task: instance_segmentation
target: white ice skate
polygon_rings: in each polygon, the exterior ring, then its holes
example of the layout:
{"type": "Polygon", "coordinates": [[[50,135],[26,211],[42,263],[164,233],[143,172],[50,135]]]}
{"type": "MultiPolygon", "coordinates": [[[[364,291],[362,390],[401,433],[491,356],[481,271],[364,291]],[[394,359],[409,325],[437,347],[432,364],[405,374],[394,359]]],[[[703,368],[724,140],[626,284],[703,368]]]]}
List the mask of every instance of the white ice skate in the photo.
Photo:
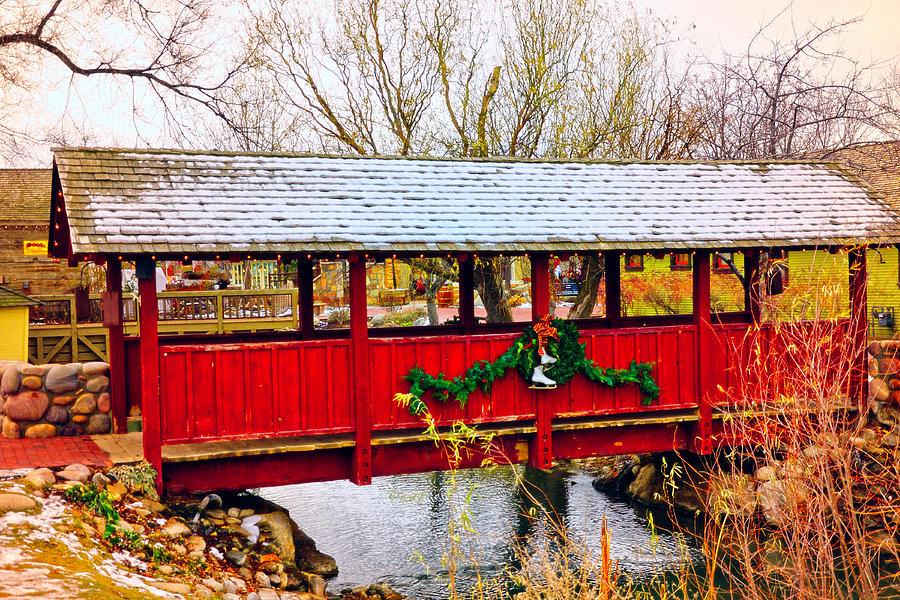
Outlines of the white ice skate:
{"type": "Polygon", "coordinates": [[[531,378],[532,385],[528,387],[532,389],[553,389],[557,387],[557,382],[549,378],[543,373],[543,366],[536,366],[531,378]]]}

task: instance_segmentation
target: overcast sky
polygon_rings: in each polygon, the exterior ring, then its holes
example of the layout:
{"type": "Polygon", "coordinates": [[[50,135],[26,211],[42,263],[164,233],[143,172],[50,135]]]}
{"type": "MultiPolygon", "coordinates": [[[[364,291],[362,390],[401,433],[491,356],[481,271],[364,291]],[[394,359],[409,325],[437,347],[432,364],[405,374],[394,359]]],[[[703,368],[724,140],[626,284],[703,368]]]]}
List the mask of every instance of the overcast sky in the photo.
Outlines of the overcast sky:
{"type": "Polygon", "coordinates": [[[721,56],[722,52],[738,53],[745,49],[748,42],[756,31],[788,8],[776,23],[783,28],[790,27],[791,17],[799,30],[803,30],[810,22],[825,26],[830,19],[845,20],[861,16],[863,21],[855,25],[844,35],[844,47],[848,54],[864,61],[895,61],[900,50],[900,0],[873,0],[869,1],[839,0],[797,0],[793,2],[766,0],[636,0],[636,4],[648,7],[660,16],[676,20],[681,29],[693,38],[694,46],[699,53],[715,58],[721,56]]]}
{"type": "MultiPolygon", "coordinates": [[[[53,123],[65,109],[74,123],[68,131],[84,129],[93,135],[88,143],[128,146],[142,145],[171,146],[174,142],[152,126],[154,118],[150,100],[137,98],[137,104],[147,106],[145,119],[134,119],[131,113],[131,84],[123,81],[79,78],[75,85],[70,86],[68,72],[48,61],[43,72],[48,84],[25,113],[31,123],[53,123]],[[109,103],[109,98],[117,98],[115,104],[109,103]]],[[[693,58],[721,59],[723,52],[740,53],[745,50],[753,34],[785,10],[788,2],[769,0],[633,0],[638,7],[646,7],[657,15],[673,23],[673,33],[681,40],[677,51],[693,58]]],[[[900,22],[900,0],[873,0],[869,3],[844,0],[795,0],[777,22],[776,31],[782,31],[788,39],[792,21],[799,32],[807,29],[810,22],[825,26],[831,19],[844,20],[862,15],[862,21],[846,32],[841,41],[844,51],[864,63],[880,61],[885,72],[893,68],[900,53],[900,37],[897,32],[900,22]]],[[[28,166],[45,166],[50,158],[49,148],[37,154],[28,166]]],[[[82,143],[75,137],[70,137],[69,143],[82,143]]]]}

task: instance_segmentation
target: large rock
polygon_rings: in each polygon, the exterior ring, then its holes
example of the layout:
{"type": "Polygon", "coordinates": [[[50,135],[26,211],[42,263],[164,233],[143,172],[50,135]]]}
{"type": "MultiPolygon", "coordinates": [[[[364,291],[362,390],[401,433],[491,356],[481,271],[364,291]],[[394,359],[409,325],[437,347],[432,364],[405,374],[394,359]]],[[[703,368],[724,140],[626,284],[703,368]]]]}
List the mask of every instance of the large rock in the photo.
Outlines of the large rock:
{"type": "Polygon", "coordinates": [[[21,381],[21,377],[18,369],[15,365],[11,365],[6,368],[0,381],[0,393],[6,395],[10,395],[18,393],[21,381]]]}
{"type": "Polygon", "coordinates": [[[41,439],[53,437],[57,436],[57,430],[54,425],[46,423],[33,425],[27,428],[24,435],[25,438],[34,439],[41,439]]]}
{"type": "Polygon", "coordinates": [[[35,391],[27,391],[14,395],[8,396],[4,409],[7,416],[18,421],[39,421],[51,403],[46,393],[35,391]]]}
{"type": "Polygon", "coordinates": [[[175,517],[173,517],[168,520],[163,528],[163,532],[170,537],[180,537],[188,535],[192,533],[191,529],[181,520],[175,517]]]}
{"type": "Polygon", "coordinates": [[[892,428],[900,424],[900,411],[892,407],[881,407],[876,413],[876,420],[882,425],[892,428]]]}
{"type": "Polygon", "coordinates": [[[57,474],[57,478],[69,481],[74,481],[79,483],[83,483],[87,481],[90,475],[90,469],[84,465],[79,463],[75,463],[68,466],[57,474]]]}
{"type": "Polygon", "coordinates": [[[875,377],[869,383],[869,395],[870,399],[880,402],[885,402],[889,400],[891,391],[887,383],[881,377],[875,377]]]}
{"type": "Polygon", "coordinates": [[[642,465],[635,479],[627,488],[627,494],[631,497],[640,502],[653,505],[664,504],[663,476],[659,472],[656,466],[651,463],[642,465]]]}
{"type": "Polygon", "coordinates": [[[291,526],[295,551],[295,561],[297,568],[303,571],[328,578],[338,575],[338,567],[335,560],[330,556],[317,550],[315,542],[308,536],[291,520],[291,526]]]}
{"type": "Polygon", "coordinates": [[[103,362],[95,361],[93,362],[88,362],[83,364],[83,374],[88,377],[99,375],[104,375],[108,373],[110,369],[109,363],[103,362]]]}
{"type": "Polygon", "coordinates": [[[85,385],[85,391],[93,393],[98,393],[107,391],[109,389],[110,381],[108,377],[100,375],[92,378],[87,381],[85,385]]]}
{"type": "Polygon", "coordinates": [[[26,481],[36,488],[43,488],[56,483],[56,477],[50,469],[46,468],[40,468],[30,471],[25,477],[26,481]]]}
{"type": "Polygon", "coordinates": [[[109,416],[105,414],[93,414],[85,427],[85,433],[89,435],[93,435],[109,433],[111,426],[111,421],[109,416]]]}
{"type": "Polygon", "coordinates": [[[24,494],[10,493],[0,493],[0,513],[11,511],[24,512],[35,508],[39,505],[36,500],[24,494]]]}
{"type": "Polygon", "coordinates": [[[85,393],[78,396],[74,404],[70,409],[73,414],[79,414],[86,415],[96,411],[96,397],[91,393],[85,393]]]}
{"type": "Polygon", "coordinates": [[[725,477],[713,479],[710,483],[710,491],[708,509],[710,513],[728,517],[748,518],[753,515],[757,507],[757,496],[754,489],[753,481],[747,476],[740,474],[733,474],[725,477]]]}
{"type": "Polygon", "coordinates": [[[781,526],[792,521],[800,507],[806,500],[806,492],[802,479],[785,479],[787,480],[768,481],[760,483],[757,489],[758,502],[765,518],[768,523],[775,526],[781,526]]]}
{"type": "Polygon", "coordinates": [[[78,369],[72,365],[53,365],[46,375],[44,381],[45,387],[48,391],[59,394],[76,391],[81,387],[81,381],[79,377],[78,369]]]}
{"type": "Polygon", "coordinates": [[[59,425],[63,425],[67,423],[69,419],[69,412],[63,407],[55,405],[51,405],[44,416],[45,420],[52,424],[59,425]]]}
{"type": "Polygon", "coordinates": [[[296,552],[290,518],[284,512],[274,512],[257,515],[259,518],[257,525],[268,532],[272,539],[273,544],[279,549],[276,553],[283,563],[291,565],[295,565],[295,558],[296,552]]]}

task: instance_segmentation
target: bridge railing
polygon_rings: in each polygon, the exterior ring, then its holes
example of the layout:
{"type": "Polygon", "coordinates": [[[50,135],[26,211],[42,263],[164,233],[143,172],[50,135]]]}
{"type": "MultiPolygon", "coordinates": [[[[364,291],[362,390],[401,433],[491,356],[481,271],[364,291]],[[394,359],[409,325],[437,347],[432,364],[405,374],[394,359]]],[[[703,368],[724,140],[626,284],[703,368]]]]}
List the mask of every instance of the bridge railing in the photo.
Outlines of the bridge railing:
{"type": "MultiPolygon", "coordinates": [[[[258,343],[170,345],[160,346],[162,444],[269,436],[287,436],[354,432],[357,426],[351,381],[350,343],[349,339],[258,343]]],[[[588,357],[601,367],[627,368],[633,360],[656,363],[655,372],[661,388],[659,399],[645,407],[635,386],[612,389],[593,383],[579,375],[555,390],[531,390],[518,374],[511,372],[494,383],[491,393],[473,392],[463,408],[453,400],[442,404],[425,397],[439,425],[448,425],[461,418],[469,423],[494,423],[535,420],[538,402],[548,402],[552,418],[572,418],[695,408],[698,404],[695,327],[689,326],[584,331],[582,337],[588,357]]],[[[462,373],[477,360],[495,360],[517,338],[516,334],[372,339],[369,343],[372,430],[420,428],[422,423],[392,401],[394,393],[409,391],[403,377],[413,365],[452,377],[462,373]]]]}
{"type": "MultiPolygon", "coordinates": [[[[160,292],[158,296],[159,330],[161,335],[182,334],[206,334],[296,329],[298,324],[298,290],[293,288],[281,290],[232,290],[160,292]]],[[[103,326],[99,295],[89,296],[87,314],[77,314],[75,295],[34,296],[44,304],[30,307],[29,360],[36,363],[107,360],[108,339],[106,330],[103,326]]],[[[139,301],[133,296],[124,296],[122,305],[126,336],[138,336],[139,301]]]]}

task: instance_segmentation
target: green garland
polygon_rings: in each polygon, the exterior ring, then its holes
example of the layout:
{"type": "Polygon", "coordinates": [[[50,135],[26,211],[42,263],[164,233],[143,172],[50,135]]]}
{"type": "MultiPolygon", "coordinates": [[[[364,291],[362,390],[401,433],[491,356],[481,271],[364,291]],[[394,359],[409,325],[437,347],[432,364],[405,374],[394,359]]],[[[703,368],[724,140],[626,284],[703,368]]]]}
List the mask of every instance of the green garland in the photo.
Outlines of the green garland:
{"type": "MultiPolygon", "coordinates": [[[[537,335],[530,325],[495,362],[480,361],[468,369],[464,375],[448,380],[440,373],[435,377],[428,374],[419,366],[412,367],[405,378],[410,384],[411,399],[408,406],[411,413],[415,415],[423,414],[427,409],[421,398],[429,390],[435,399],[446,403],[452,396],[464,407],[470,393],[480,388],[485,394],[489,393],[494,381],[503,377],[509,369],[514,368],[528,381],[539,362],[537,335]]],[[[576,373],[581,373],[594,382],[616,388],[631,383],[637,384],[642,395],[642,403],[647,406],[659,397],[659,387],[651,376],[652,364],[632,361],[629,369],[598,368],[585,354],[585,345],[578,342],[579,331],[572,322],[556,318],[551,323],[557,329],[558,339],[548,339],[546,351],[557,358],[557,362],[547,369],[549,376],[560,385],[567,383],[576,373]]]]}

